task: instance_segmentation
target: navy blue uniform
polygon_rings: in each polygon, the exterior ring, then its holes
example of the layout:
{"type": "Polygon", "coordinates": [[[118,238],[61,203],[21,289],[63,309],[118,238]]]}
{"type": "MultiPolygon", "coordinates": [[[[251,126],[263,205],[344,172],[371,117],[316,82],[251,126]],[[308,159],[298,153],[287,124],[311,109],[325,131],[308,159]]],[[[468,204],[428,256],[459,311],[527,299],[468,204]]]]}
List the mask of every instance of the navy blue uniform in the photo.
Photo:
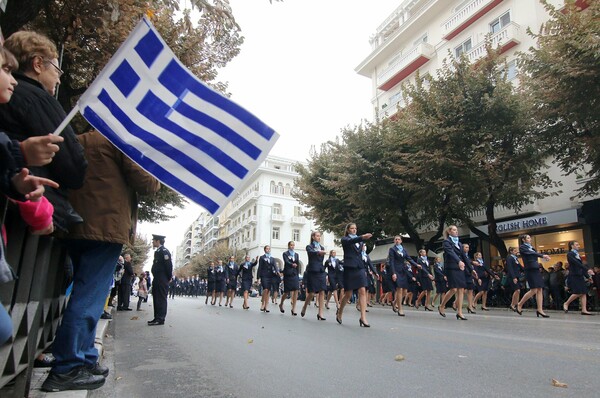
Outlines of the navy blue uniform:
{"type": "Polygon", "coordinates": [[[318,243],[314,243],[306,246],[306,249],[308,257],[308,262],[305,275],[306,279],[305,284],[309,293],[316,293],[327,290],[326,281],[325,268],[323,263],[324,259],[324,254],[320,254],[319,251],[324,251],[324,247],[318,243]]]}
{"type": "Polygon", "coordinates": [[[521,265],[518,260],[518,258],[514,255],[510,254],[506,259],[506,268],[509,281],[508,286],[513,290],[519,290],[524,287],[520,284],[520,279],[523,275],[523,270],[521,265]],[[516,283],[514,282],[515,278],[517,281],[516,283]]]}
{"type": "Polygon", "coordinates": [[[542,258],[544,255],[536,251],[531,245],[526,243],[522,243],[519,248],[520,254],[523,261],[525,276],[530,289],[537,288],[544,288],[544,283],[540,269],[540,265],[538,262],[538,258],[542,258]]]}
{"type": "Polygon", "coordinates": [[[236,290],[237,288],[237,276],[239,272],[239,267],[237,264],[229,262],[226,267],[227,281],[227,289],[236,290]]]}
{"type": "Polygon", "coordinates": [[[251,289],[253,278],[252,268],[257,265],[256,261],[252,262],[245,262],[239,266],[238,275],[241,275],[241,291],[250,291],[251,289]]]}
{"type": "Polygon", "coordinates": [[[445,277],[444,269],[442,263],[438,263],[433,265],[436,288],[436,293],[446,293],[448,290],[448,286],[445,277]]]}
{"type": "Polygon", "coordinates": [[[431,273],[430,274],[429,262],[427,257],[423,257],[419,256],[417,259],[417,263],[421,266],[419,273],[419,278],[421,285],[421,289],[425,291],[429,291],[433,290],[432,281],[430,277],[431,273]]]}
{"type": "Polygon", "coordinates": [[[411,258],[403,247],[399,248],[396,246],[392,246],[388,252],[388,258],[389,272],[392,278],[396,274],[396,281],[394,283],[395,288],[409,289],[411,286],[410,282],[414,276],[411,269],[407,263],[411,264],[418,268],[418,264],[411,258]]]}
{"type": "Polygon", "coordinates": [[[299,256],[296,252],[292,253],[289,250],[283,253],[283,257],[284,265],[283,274],[284,292],[296,291],[299,290],[299,274],[298,272],[299,256]],[[294,263],[296,265],[294,268],[294,263]]]}
{"type": "Polygon", "coordinates": [[[344,260],[343,282],[345,290],[354,290],[359,288],[368,286],[368,282],[364,270],[360,247],[360,243],[363,241],[362,236],[352,236],[349,235],[342,237],[341,241],[344,253],[343,261],[344,260]]]}
{"type": "Polygon", "coordinates": [[[338,284],[337,269],[339,265],[339,260],[336,258],[330,258],[325,261],[325,266],[327,273],[328,284],[327,289],[329,291],[334,291],[338,289],[338,284]]]}
{"type": "Polygon", "coordinates": [[[466,265],[469,261],[462,248],[459,241],[456,245],[449,236],[448,238],[443,241],[444,257],[444,266],[447,278],[448,286],[449,289],[458,288],[466,288],[467,286],[465,276],[465,272],[459,268],[459,262],[462,261],[465,265],[466,270],[466,265]]]}
{"type": "Polygon", "coordinates": [[[172,276],[172,260],[170,252],[162,245],[157,248],[154,254],[154,258],[153,265],[151,270],[154,277],[153,288],[153,298],[154,320],[160,322],[164,322],[166,317],[167,311],[168,286],[172,276]]]}
{"type": "Polygon", "coordinates": [[[219,267],[219,265],[215,267],[215,290],[217,293],[226,291],[226,282],[227,276],[225,267],[221,265],[219,267]]]}
{"type": "Polygon", "coordinates": [[[265,254],[259,258],[259,262],[257,276],[260,279],[262,288],[265,289],[271,289],[274,276],[279,272],[275,264],[275,261],[272,257],[265,254]]]}
{"type": "MultiPolygon", "coordinates": [[[[588,269],[583,263],[580,257],[578,252],[572,251],[567,252],[567,258],[569,266],[569,272],[567,282],[567,284],[570,289],[572,294],[586,294],[588,291],[588,287],[586,286],[585,279],[588,273],[588,269]]],[[[586,309],[582,309],[582,311],[586,311],[586,309]]]]}

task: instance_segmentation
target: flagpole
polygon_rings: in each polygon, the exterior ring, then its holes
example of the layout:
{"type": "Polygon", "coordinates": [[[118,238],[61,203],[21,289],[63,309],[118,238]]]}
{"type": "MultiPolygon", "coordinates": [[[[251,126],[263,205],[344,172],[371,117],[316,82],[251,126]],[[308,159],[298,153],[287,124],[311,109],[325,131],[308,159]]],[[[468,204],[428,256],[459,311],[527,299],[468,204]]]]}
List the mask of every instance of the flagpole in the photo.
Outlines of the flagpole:
{"type": "Polygon", "coordinates": [[[53,135],[60,135],[69,123],[74,117],[79,110],[79,107],[77,103],[74,107],[53,133],[53,135]]]}

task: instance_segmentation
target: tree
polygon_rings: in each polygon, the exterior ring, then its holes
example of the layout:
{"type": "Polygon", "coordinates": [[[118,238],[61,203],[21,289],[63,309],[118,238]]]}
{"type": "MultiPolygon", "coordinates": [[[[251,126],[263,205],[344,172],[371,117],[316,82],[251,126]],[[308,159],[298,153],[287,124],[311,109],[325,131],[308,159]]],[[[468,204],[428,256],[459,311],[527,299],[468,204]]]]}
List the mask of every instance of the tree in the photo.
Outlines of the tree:
{"type": "Polygon", "coordinates": [[[206,276],[209,263],[211,261],[217,262],[218,260],[222,260],[224,264],[228,262],[230,257],[234,255],[236,263],[241,263],[244,259],[246,253],[240,252],[234,253],[234,250],[230,248],[224,243],[218,243],[206,252],[197,254],[191,259],[190,263],[187,267],[183,267],[176,272],[178,276],[181,275],[185,277],[197,274],[202,277],[206,276]]]}
{"type": "Polygon", "coordinates": [[[404,155],[411,174],[419,176],[422,189],[416,191],[415,197],[421,202],[430,204],[443,203],[450,220],[455,220],[469,227],[471,231],[497,248],[504,258],[507,254],[505,244],[496,231],[495,207],[501,206],[518,211],[525,205],[536,199],[551,195],[546,189],[557,186],[546,174],[546,155],[539,147],[539,142],[535,132],[531,129],[528,109],[524,100],[507,80],[499,54],[488,45],[488,55],[472,65],[465,56],[445,62],[435,79],[430,77],[417,77],[417,83],[404,87],[410,104],[398,115],[397,122],[408,129],[411,147],[421,149],[404,155]],[[481,232],[472,220],[472,212],[485,208],[488,233],[481,232]]]}
{"type": "Polygon", "coordinates": [[[122,253],[127,253],[131,254],[132,258],[132,267],[134,268],[134,272],[138,273],[142,271],[145,264],[149,256],[149,253],[151,249],[151,245],[146,239],[146,237],[138,233],[135,236],[133,245],[125,245],[122,253]]]}
{"type": "Polygon", "coordinates": [[[588,8],[580,11],[573,0],[569,0],[564,10],[560,11],[543,1],[546,9],[551,17],[538,34],[528,32],[537,39],[537,46],[530,49],[528,54],[522,54],[520,65],[523,71],[522,84],[535,110],[536,130],[539,135],[539,143],[546,143],[564,173],[569,174],[575,173],[580,177],[585,178],[584,183],[578,191],[579,196],[592,195],[600,191],[600,1],[587,1],[588,8]]]}

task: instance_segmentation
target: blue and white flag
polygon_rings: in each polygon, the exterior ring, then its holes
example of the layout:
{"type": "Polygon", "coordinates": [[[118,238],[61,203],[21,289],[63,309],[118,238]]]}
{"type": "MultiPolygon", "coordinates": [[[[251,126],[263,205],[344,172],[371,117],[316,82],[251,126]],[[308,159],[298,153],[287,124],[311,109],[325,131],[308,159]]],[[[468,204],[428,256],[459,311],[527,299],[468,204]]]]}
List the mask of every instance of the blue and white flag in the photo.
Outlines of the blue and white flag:
{"type": "Polygon", "coordinates": [[[179,61],[149,21],[144,18],[132,32],[98,77],[79,100],[78,105],[83,116],[101,133],[130,158],[163,183],[200,205],[213,214],[218,213],[230,200],[233,194],[252,174],[260,165],[279,137],[276,132],[242,107],[204,84],[179,61]]]}

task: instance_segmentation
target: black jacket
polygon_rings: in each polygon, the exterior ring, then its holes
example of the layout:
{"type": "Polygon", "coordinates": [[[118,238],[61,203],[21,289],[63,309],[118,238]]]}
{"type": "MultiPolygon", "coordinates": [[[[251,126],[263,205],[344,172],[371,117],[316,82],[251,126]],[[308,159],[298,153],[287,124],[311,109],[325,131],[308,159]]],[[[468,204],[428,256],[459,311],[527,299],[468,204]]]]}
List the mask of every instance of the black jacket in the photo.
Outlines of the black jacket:
{"type": "MultiPolygon", "coordinates": [[[[12,139],[22,141],[31,136],[41,136],[53,133],[54,131],[66,117],[65,112],[58,101],[43,88],[40,83],[26,76],[15,72],[14,76],[18,83],[9,103],[0,104],[0,130],[4,131],[12,139]]],[[[45,195],[54,206],[54,224],[61,229],[66,230],[68,226],[67,215],[71,208],[66,196],[66,189],[77,189],[82,187],[87,166],[83,148],[78,141],[71,127],[67,126],[61,134],[65,140],[61,143],[57,143],[60,149],[56,154],[51,163],[42,167],[31,167],[31,173],[39,176],[49,178],[59,183],[60,188],[56,189],[46,187],[45,195]]]]}

